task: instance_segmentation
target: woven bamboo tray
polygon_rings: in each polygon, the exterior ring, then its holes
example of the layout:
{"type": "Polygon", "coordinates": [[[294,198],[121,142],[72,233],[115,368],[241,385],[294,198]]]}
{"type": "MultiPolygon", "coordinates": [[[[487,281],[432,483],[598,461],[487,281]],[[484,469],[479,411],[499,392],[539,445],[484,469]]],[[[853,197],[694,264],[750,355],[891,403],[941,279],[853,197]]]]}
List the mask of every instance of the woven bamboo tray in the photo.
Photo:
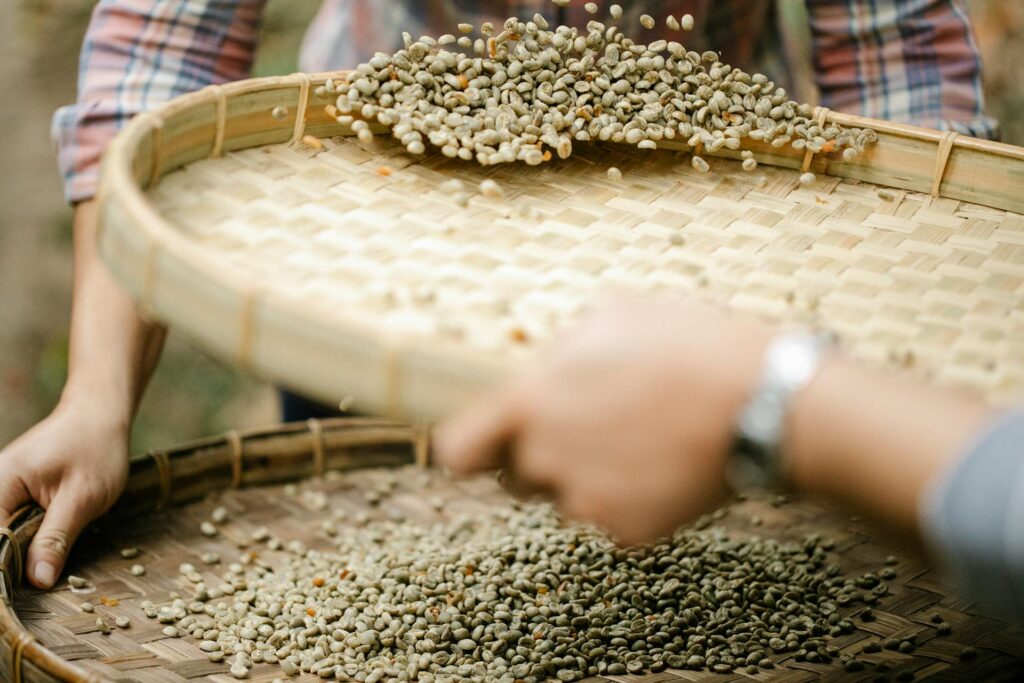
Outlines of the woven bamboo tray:
{"type": "Polygon", "coordinates": [[[205,348],[275,381],[330,403],[351,395],[363,410],[429,417],[445,414],[514,366],[604,293],[619,291],[698,296],[773,319],[813,324],[835,332],[854,354],[871,361],[911,367],[936,381],[973,388],[996,403],[1024,394],[1024,159],[1024,149],[928,130],[817,110],[818,120],[877,130],[880,141],[853,163],[829,152],[816,155],[746,141],[761,165],[753,174],[740,171],[737,152],[723,151],[707,175],[692,170],[686,145],[664,141],[651,153],[623,145],[579,143],[570,159],[532,168],[519,164],[486,168],[434,154],[412,158],[386,135],[364,146],[327,115],[316,88],[336,73],[260,79],[207,88],[137,118],[121,133],[105,157],[100,195],[102,254],[146,314],[178,327],[205,348]],[[491,177],[505,189],[504,201],[476,195],[463,207],[440,185],[456,177],[472,188],[491,177]],[[626,174],[621,182],[610,181],[605,170],[614,163],[626,174]],[[819,176],[809,188],[797,183],[804,168],[819,176]],[[286,107],[286,118],[272,117],[274,107],[286,107]]]}
{"type": "MultiPolygon", "coordinates": [[[[114,511],[81,539],[67,569],[90,580],[96,592],[74,595],[65,583],[46,593],[20,587],[20,554],[39,525],[39,511],[20,511],[0,538],[0,681],[145,682],[229,681],[226,664],[212,664],[192,639],[170,639],[139,608],[143,599],[162,604],[172,591],[183,591],[186,582],[176,569],[184,561],[203,568],[199,555],[212,551],[231,562],[256,526],[264,526],[285,542],[296,538],[311,548],[329,548],[329,540],[318,532],[320,520],[334,519],[342,529],[360,508],[379,518],[397,507],[412,522],[434,522],[453,512],[472,512],[508,502],[492,478],[463,481],[447,480],[428,468],[403,467],[397,492],[380,508],[370,508],[358,491],[374,485],[391,468],[427,460],[425,432],[381,421],[342,419],[287,426],[244,434],[234,433],[150,455],[134,462],[127,492],[114,511]],[[307,506],[302,495],[286,495],[279,484],[293,478],[319,474],[328,475],[300,487],[329,494],[329,504],[323,512],[307,506]],[[199,525],[218,504],[229,508],[233,516],[214,539],[200,535],[199,525]],[[132,627],[103,636],[94,625],[99,614],[112,623],[116,616],[130,616],[132,627]],[[425,502],[429,496],[441,495],[448,503],[440,514],[425,502]],[[139,559],[123,559],[118,550],[132,545],[142,549],[139,559]],[[82,614],[78,607],[84,599],[97,604],[97,614],[82,614]],[[135,578],[128,570],[136,562],[145,563],[147,575],[135,578]],[[334,471],[346,472],[341,479],[329,475],[334,471]]],[[[754,675],[667,670],[657,674],[589,679],[627,682],[873,680],[881,674],[885,680],[1019,680],[1024,674],[1024,632],[977,614],[905,548],[899,548],[859,520],[809,502],[792,502],[778,508],[758,499],[732,503],[718,524],[734,535],[757,535],[790,540],[814,532],[836,540],[834,555],[846,575],[879,569],[889,554],[900,558],[888,593],[873,609],[876,619],[868,622],[855,616],[863,606],[845,609],[857,631],[831,640],[833,645],[869,664],[866,671],[849,675],[837,662],[827,665],[795,661],[791,654],[777,658],[777,668],[754,675]],[[917,647],[910,655],[886,650],[876,654],[861,654],[866,643],[917,635],[917,647]],[[953,627],[951,635],[939,635],[930,617],[938,615],[953,627]],[[966,647],[977,650],[973,659],[961,659],[966,647]]],[[[248,680],[268,681],[281,675],[276,666],[265,664],[253,669],[248,680]]],[[[273,563],[278,554],[256,546],[261,558],[273,563]]],[[[309,675],[291,680],[311,683],[320,679],[309,675]]]]}

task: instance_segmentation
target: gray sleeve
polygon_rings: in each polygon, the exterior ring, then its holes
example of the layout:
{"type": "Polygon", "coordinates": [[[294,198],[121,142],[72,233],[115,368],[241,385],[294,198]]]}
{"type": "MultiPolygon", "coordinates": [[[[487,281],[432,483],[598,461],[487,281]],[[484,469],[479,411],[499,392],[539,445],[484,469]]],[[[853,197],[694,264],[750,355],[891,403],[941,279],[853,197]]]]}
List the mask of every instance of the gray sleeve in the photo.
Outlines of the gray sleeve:
{"type": "Polygon", "coordinates": [[[922,500],[921,518],[924,536],[954,580],[967,596],[995,615],[1020,620],[1024,614],[1024,412],[1014,412],[998,419],[976,439],[969,449],[922,500]]]}

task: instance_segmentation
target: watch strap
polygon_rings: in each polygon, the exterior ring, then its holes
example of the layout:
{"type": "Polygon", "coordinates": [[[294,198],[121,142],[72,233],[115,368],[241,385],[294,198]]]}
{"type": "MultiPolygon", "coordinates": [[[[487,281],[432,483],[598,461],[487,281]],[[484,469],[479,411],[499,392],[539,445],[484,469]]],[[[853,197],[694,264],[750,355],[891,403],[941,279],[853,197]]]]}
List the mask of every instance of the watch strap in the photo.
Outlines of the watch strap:
{"type": "Polygon", "coordinates": [[[779,488],[785,481],[781,452],[789,410],[793,397],[811,381],[817,372],[823,354],[829,343],[825,336],[807,331],[782,333],[772,341],[765,353],[763,368],[758,384],[737,417],[729,475],[733,488],[779,488]]]}

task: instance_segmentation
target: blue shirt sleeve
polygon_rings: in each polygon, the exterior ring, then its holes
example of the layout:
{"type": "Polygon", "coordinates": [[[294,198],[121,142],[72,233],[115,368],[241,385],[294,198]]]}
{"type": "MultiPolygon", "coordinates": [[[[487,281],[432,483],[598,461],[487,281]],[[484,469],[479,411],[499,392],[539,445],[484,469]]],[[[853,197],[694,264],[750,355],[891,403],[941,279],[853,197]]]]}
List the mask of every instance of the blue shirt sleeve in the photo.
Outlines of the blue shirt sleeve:
{"type": "Polygon", "coordinates": [[[979,436],[963,456],[938,482],[922,502],[921,517],[924,536],[952,578],[968,597],[993,614],[1015,621],[1024,620],[1024,411],[1003,415],[979,436]]]}

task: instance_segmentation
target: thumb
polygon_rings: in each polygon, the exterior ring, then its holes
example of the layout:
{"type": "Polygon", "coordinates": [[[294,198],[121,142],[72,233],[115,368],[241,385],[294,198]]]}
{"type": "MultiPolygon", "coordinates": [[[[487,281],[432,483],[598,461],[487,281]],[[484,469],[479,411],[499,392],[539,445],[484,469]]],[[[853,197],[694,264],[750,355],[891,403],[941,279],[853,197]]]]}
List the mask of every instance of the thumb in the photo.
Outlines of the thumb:
{"type": "Polygon", "coordinates": [[[63,568],[71,547],[89,520],[84,506],[74,492],[61,488],[47,509],[42,523],[29,548],[27,564],[29,568],[28,578],[35,587],[42,589],[50,589],[57,581],[63,568]]]}

